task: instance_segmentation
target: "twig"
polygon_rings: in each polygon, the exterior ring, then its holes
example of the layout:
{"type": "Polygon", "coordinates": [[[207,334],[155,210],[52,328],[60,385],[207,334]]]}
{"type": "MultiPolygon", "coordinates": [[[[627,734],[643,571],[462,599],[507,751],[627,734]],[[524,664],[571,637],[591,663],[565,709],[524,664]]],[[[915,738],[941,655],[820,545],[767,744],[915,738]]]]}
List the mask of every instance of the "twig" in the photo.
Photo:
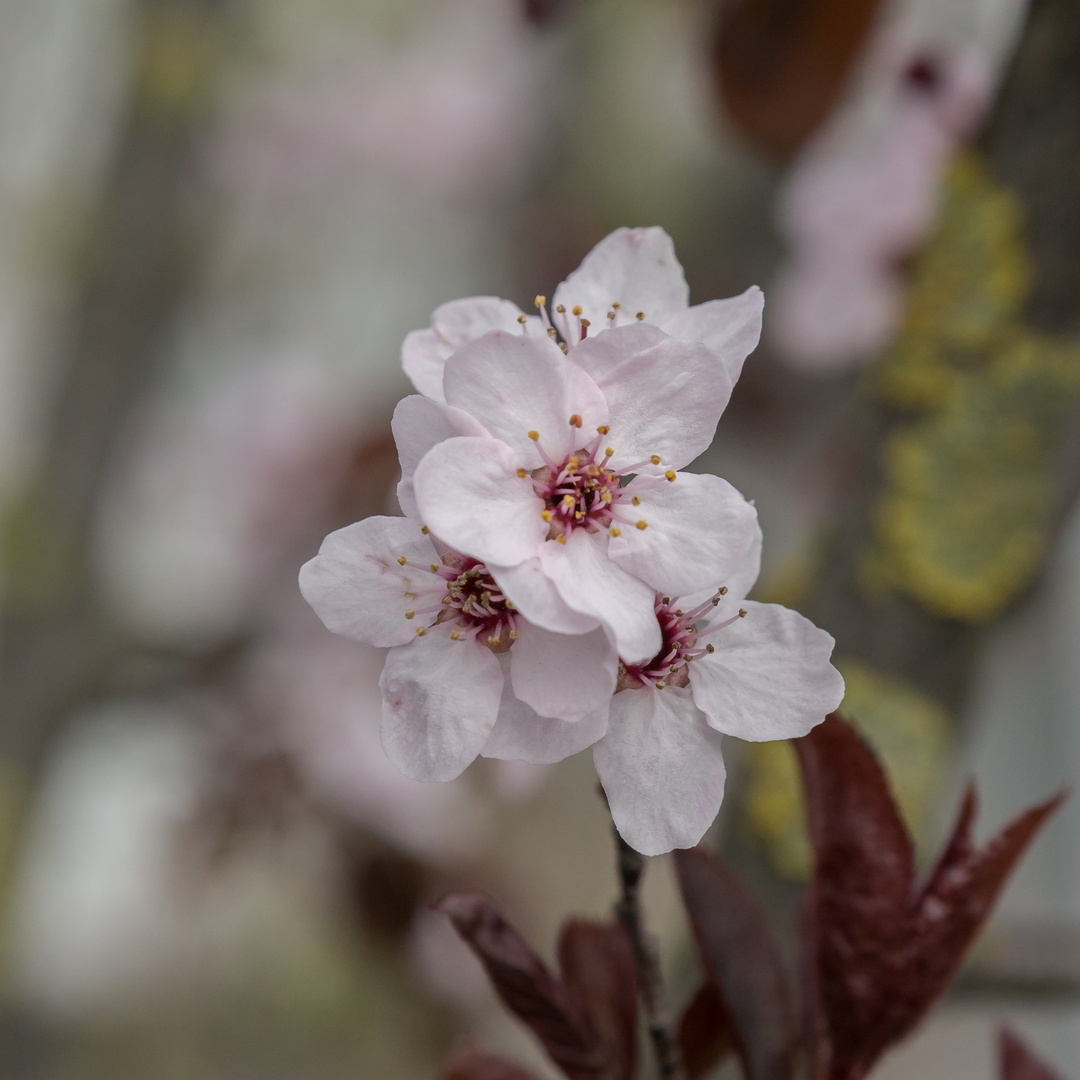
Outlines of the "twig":
{"type": "Polygon", "coordinates": [[[656,939],[646,929],[640,904],[639,889],[644,867],[644,857],[628,845],[616,831],[617,863],[621,889],[621,895],[615,906],[616,914],[630,937],[638,971],[640,996],[644,1008],[661,1080],[687,1080],[679,1045],[674,1035],[672,1018],[663,982],[656,939]]]}

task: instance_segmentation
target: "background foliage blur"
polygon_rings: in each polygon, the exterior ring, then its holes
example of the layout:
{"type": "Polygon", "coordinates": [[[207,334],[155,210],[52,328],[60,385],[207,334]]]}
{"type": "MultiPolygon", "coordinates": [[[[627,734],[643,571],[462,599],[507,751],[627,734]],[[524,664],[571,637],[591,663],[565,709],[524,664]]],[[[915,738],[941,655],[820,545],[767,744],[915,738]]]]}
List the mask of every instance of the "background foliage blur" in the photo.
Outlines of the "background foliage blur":
{"type": "MultiPolygon", "coordinates": [[[[451,786],[407,782],[382,757],[377,735],[379,654],[329,636],[297,594],[295,572],[328,530],[371,513],[395,512],[391,408],[409,388],[399,368],[400,340],[445,299],[490,292],[529,306],[614,226],[662,224],[673,236],[696,302],[763,285],[767,328],[703,465],[756,499],[767,541],[760,597],[795,605],[836,636],[851,714],[886,758],[909,823],[928,848],[939,839],[965,776],[979,777],[988,828],[1080,773],[1080,521],[1075,516],[1080,385],[1080,15],[1067,0],[529,0],[11,0],[0,7],[0,1065],[4,1078],[432,1077],[455,1038],[466,1034],[548,1072],[538,1052],[498,1011],[478,966],[429,904],[450,888],[487,888],[535,942],[549,942],[566,913],[607,914],[616,888],[610,836],[588,754],[549,769],[482,761],[451,786]]],[[[922,1037],[883,1066],[881,1077],[990,1077],[991,1023],[1006,1015],[1063,1071],[1080,1061],[1080,803],[1065,808],[1029,857],[955,991],[922,1037]]],[[[711,836],[778,916],[793,912],[808,858],[790,748],[735,747],[728,799],[711,836]]],[[[695,980],[669,866],[659,859],[646,887],[677,997],[695,980]]]]}

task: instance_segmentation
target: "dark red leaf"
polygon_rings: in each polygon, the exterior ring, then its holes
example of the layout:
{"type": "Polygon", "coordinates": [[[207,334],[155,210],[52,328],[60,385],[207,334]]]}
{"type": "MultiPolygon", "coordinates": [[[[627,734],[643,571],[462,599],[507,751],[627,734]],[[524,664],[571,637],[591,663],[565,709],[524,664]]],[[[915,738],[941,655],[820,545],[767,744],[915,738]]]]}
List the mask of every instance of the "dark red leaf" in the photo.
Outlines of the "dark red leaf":
{"type": "Polygon", "coordinates": [[[689,1080],[697,1080],[717,1067],[735,1047],[735,1035],[723,998],[717,986],[711,979],[707,979],[683,1013],[679,1026],[679,1042],[689,1080]]]}
{"type": "Polygon", "coordinates": [[[524,13],[527,20],[538,26],[545,27],[554,25],[567,15],[573,4],[573,0],[524,0],[524,13]]]}
{"type": "Polygon", "coordinates": [[[809,828],[815,859],[803,931],[811,1053],[819,1080],[861,1080],[886,1049],[910,1032],[948,984],[985,919],[1017,859],[1063,795],[1026,812],[980,850],[971,846],[971,827],[975,810],[974,793],[967,793],[953,835],[923,890],[915,890],[912,847],[877,759],[852,727],[834,715],[796,744],[804,783],[809,828]]]}
{"type": "Polygon", "coordinates": [[[590,1021],[592,1028],[606,1049],[607,1070],[604,1075],[614,1080],[633,1080],[636,1069],[637,1047],[637,971],[631,944],[623,927],[617,923],[598,923],[571,919],[562,926],[558,946],[558,955],[563,982],[590,1021]]]}
{"type": "Polygon", "coordinates": [[[782,158],[790,155],[823,122],[838,99],[881,6],[880,0],[728,0],[722,7],[713,52],[718,90],[728,116],[757,149],[782,158]]]}
{"type": "Polygon", "coordinates": [[[498,1057],[480,1052],[470,1047],[465,1047],[451,1055],[444,1069],[441,1080],[537,1080],[535,1074],[513,1063],[498,1057]]]}
{"type": "Polygon", "coordinates": [[[1000,1080],[1063,1080],[1060,1074],[1038,1059],[1021,1039],[1008,1029],[1002,1028],[999,1033],[1000,1061],[1000,1080]]]}
{"type": "Polygon", "coordinates": [[[767,924],[758,906],[739,881],[719,861],[698,848],[675,852],[675,862],[682,894],[703,963],[719,991],[735,1038],[735,1044],[748,1080],[787,1080],[793,1075],[796,1044],[796,1025],[787,978],[767,924]]]}

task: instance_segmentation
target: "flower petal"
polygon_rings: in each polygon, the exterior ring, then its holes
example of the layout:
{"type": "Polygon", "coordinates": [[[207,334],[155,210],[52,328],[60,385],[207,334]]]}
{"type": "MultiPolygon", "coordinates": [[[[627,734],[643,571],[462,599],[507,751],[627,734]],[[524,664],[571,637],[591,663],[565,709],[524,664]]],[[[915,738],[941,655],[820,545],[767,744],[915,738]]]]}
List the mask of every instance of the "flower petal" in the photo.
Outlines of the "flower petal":
{"type": "Polygon", "coordinates": [[[382,744],[387,757],[403,773],[414,780],[441,781],[454,779],[471,763],[487,740],[495,724],[503,689],[503,674],[497,658],[489,649],[470,641],[454,641],[442,630],[435,630],[389,652],[379,685],[384,697],[381,731],[382,744]]]}
{"type": "Polygon", "coordinates": [[[618,567],[607,555],[608,536],[602,533],[591,534],[580,529],[569,535],[565,544],[550,541],[544,544],[539,556],[544,574],[555,584],[564,601],[574,609],[598,619],[610,630],[622,660],[633,663],[652,658],[659,650],[662,640],[654,609],[655,590],[618,567]]]}
{"type": "MultiPolygon", "coordinates": [[[[607,729],[607,707],[574,721],[556,719],[539,716],[534,710],[513,695],[511,681],[507,676],[497,721],[481,752],[484,757],[506,760],[521,760],[535,764],[551,764],[584,750],[602,737],[607,729]]],[[[508,670],[509,656],[503,655],[504,672],[508,670]]]]}
{"type": "MultiPolygon", "coordinates": [[[[720,599],[709,621],[715,623],[735,615],[756,582],[760,572],[762,549],[762,534],[759,522],[755,522],[754,537],[749,548],[736,565],[719,583],[728,590],[720,599]]],[[[716,582],[708,587],[697,592],[679,595],[680,606],[685,610],[693,609],[716,593],[716,582]]]]}
{"type": "MultiPolygon", "coordinates": [[[[607,399],[610,434],[604,437],[614,451],[610,464],[623,469],[658,454],[662,461],[661,469],[681,468],[706,450],[714,438],[717,423],[731,395],[732,383],[726,369],[706,345],[681,341],[650,325],[635,324],[610,330],[581,343],[570,356],[593,377],[607,399]]],[[[650,465],[642,471],[655,471],[650,465]]]]}
{"type": "Polygon", "coordinates": [[[518,627],[518,638],[510,651],[512,684],[515,696],[543,716],[574,720],[598,710],[606,711],[615,689],[618,665],[618,656],[605,631],[600,629],[584,634],[557,634],[523,622],[518,627]]]}
{"type": "Polygon", "coordinates": [[[833,638],[801,615],[779,605],[743,601],[747,616],[724,628],[703,633],[699,640],[713,644],[715,652],[690,664],[690,685],[696,703],[715,730],[750,741],[796,738],[807,733],[839,705],[844,695],[844,680],[829,660],[834,644],[833,638]]]}
{"type": "Polygon", "coordinates": [[[370,517],[329,534],[324,540],[317,555],[302,566],[299,575],[300,592],[330,630],[368,645],[381,647],[402,645],[414,638],[420,620],[406,620],[405,610],[438,604],[447,587],[440,577],[419,568],[439,561],[434,547],[415,520],[393,517],[370,517]],[[402,567],[397,560],[400,555],[416,565],[402,567]]]}
{"type": "Polygon", "coordinates": [[[607,423],[608,407],[603,394],[585,371],[569,361],[547,335],[534,337],[497,332],[485,336],[459,349],[445,367],[444,386],[447,402],[474,415],[492,435],[513,447],[521,459],[517,463],[531,470],[546,464],[537,446],[560,463],[594,437],[596,428],[607,423]],[[538,441],[529,438],[529,431],[538,432],[538,441]],[[574,416],[577,428],[570,423],[574,416]]]}
{"type": "Polygon", "coordinates": [[[619,318],[632,318],[641,310],[647,321],[657,326],[688,306],[689,291],[670,236],[660,227],[645,228],[619,228],[597,244],[586,256],[579,267],[555,290],[552,305],[556,325],[568,343],[578,341],[577,320],[571,313],[575,305],[580,305],[595,331],[608,325],[607,314],[617,302],[619,318]],[[560,316],[556,309],[560,304],[566,309],[560,316]]]}
{"type": "Polygon", "coordinates": [[[686,688],[669,687],[661,691],[651,687],[621,691],[613,697],[607,733],[594,747],[594,761],[620,835],[634,849],[648,856],[695,845],[715,819],[723,798],[726,774],[721,749],[722,737],[710,728],[686,688]]]}
{"type": "Polygon", "coordinates": [[[634,479],[624,490],[641,500],[635,508],[622,501],[618,504],[646,524],[645,528],[623,525],[619,536],[611,538],[608,554],[620,567],[662,593],[677,596],[724,584],[744,559],[758,535],[756,510],[733,486],[717,476],[679,472],[674,482],[648,477],[634,479]]]}
{"type": "Polygon", "coordinates": [[[392,421],[392,429],[397,447],[402,476],[397,488],[398,502],[406,516],[418,517],[413,481],[415,470],[420,461],[431,448],[446,439],[458,436],[482,437],[488,434],[480,423],[466,412],[418,395],[412,395],[401,399],[395,409],[392,421]]]}
{"type": "Polygon", "coordinates": [[[519,456],[503,442],[496,438],[454,437],[437,444],[423,457],[414,474],[414,489],[421,520],[447,545],[482,561],[503,565],[513,565],[534,556],[549,527],[540,515],[544,507],[528,477],[518,477],[519,456]]]}
{"type": "Polygon", "coordinates": [[[761,335],[764,298],[759,286],[752,286],[736,297],[714,300],[688,308],[665,321],[662,328],[668,333],[681,340],[704,343],[723,363],[733,385],[738,380],[745,360],[757,346],[761,335]]]}
{"type": "Polygon", "coordinates": [[[579,612],[567,604],[552,581],[544,573],[538,555],[516,565],[506,567],[487,563],[487,568],[506,596],[530,622],[543,629],[562,634],[581,634],[595,629],[601,624],[597,618],[579,612]]]}
{"type": "MultiPolygon", "coordinates": [[[[493,330],[504,330],[521,333],[522,327],[518,321],[523,312],[512,302],[495,297],[481,296],[452,301],[442,305],[432,314],[432,328],[414,331],[407,335],[402,347],[402,363],[404,370],[420,393],[438,402],[445,402],[442,385],[444,362],[461,346],[493,330]]],[[[526,326],[536,337],[544,332],[538,316],[528,316],[526,326]]]]}

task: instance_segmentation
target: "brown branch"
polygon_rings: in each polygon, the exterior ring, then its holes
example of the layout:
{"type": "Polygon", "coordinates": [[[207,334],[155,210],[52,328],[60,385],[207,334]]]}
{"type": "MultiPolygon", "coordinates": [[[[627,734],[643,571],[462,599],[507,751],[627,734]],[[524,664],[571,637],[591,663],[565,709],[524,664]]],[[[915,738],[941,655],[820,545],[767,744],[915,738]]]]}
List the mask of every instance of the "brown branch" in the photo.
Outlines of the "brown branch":
{"type": "Polygon", "coordinates": [[[621,893],[614,909],[630,938],[638,971],[640,995],[650,1035],[662,1080],[687,1080],[680,1047],[674,1033],[674,1025],[663,982],[657,941],[646,929],[641,908],[639,890],[644,868],[644,857],[628,845],[616,831],[617,863],[621,893]]]}

